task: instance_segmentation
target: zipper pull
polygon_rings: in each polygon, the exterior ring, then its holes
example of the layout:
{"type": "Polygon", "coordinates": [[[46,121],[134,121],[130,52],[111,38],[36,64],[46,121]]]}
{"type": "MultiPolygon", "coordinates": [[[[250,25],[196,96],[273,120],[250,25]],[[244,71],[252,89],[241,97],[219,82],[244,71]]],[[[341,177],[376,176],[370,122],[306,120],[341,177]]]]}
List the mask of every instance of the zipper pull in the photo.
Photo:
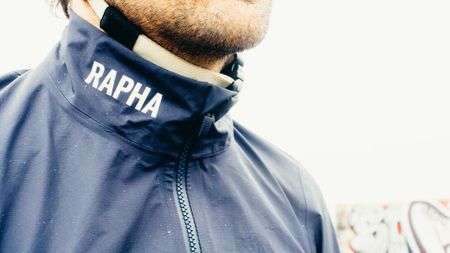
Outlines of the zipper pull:
{"type": "Polygon", "coordinates": [[[209,132],[212,126],[215,122],[215,118],[213,114],[211,113],[207,113],[207,114],[203,116],[202,122],[197,136],[199,137],[203,137],[207,135],[209,132]]]}

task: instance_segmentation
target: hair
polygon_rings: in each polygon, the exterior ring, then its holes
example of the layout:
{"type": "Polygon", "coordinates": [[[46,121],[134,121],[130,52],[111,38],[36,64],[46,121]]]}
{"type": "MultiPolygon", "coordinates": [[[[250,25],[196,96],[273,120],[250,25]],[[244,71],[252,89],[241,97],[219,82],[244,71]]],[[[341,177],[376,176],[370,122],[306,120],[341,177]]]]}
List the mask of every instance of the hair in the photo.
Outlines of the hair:
{"type": "Polygon", "coordinates": [[[69,5],[71,0],[51,0],[49,1],[52,7],[55,8],[55,9],[60,7],[62,10],[64,14],[68,19],[69,15],[69,5]]]}

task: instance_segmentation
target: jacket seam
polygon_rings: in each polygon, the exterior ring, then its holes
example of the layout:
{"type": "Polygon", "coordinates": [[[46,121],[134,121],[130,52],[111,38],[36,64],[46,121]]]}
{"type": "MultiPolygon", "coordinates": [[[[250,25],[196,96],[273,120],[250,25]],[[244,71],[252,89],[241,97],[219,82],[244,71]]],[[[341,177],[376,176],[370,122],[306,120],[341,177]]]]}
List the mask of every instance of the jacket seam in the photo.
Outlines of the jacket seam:
{"type": "Polygon", "coordinates": [[[210,157],[215,157],[224,153],[230,148],[231,144],[228,144],[223,147],[225,148],[220,149],[208,154],[198,156],[198,157],[191,158],[190,161],[198,161],[203,159],[212,158],[210,157]]]}
{"type": "Polygon", "coordinates": [[[108,133],[110,133],[122,139],[122,140],[135,147],[142,150],[142,151],[161,156],[170,156],[174,158],[178,157],[176,156],[162,152],[158,152],[152,149],[150,149],[135,142],[115,132],[114,130],[100,122],[71,103],[70,102],[56,83],[51,74],[47,71],[47,73],[52,80],[54,82],[57,89],[64,99],[63,98],[64,102],[68,104],[72,110],[90,120],[98,125],[104,131],[108,133]]]}
{"type": "MultiPolygon", "coordinates": [[[[94,118],[77,107],[70,102],[56,83],[52,75],[47,71],[48,76],[49,76],[55,85],[58,91],[62,96],[65,103],[69,105],[72,110],[84,117],[93,122],[97,125],[104,131],[108,133],[112,134],[118,137],[122,140],[131,145],[136,147],[136,148],[140,149],[144,152],[150,153],[154,155],[165,156],[169,156],[177,160],[178,155],[176,155],[160,152],[150,149],[119,134],[109,127],[103,124],[94,118]]],[[[223,148],[215,151],[211,153],[205,155],[201,155],[191,160],[192,161],[203,159],[219,155],[229,149],[230,144],[228,144],[223,148]]]]}
{"type": "Polygon", "coordinates": [[[21,76],[24,72],[20,73],[19,71],[15,71],[13,72],[16,76],[16,78],[21,76]]]}
{"type": "Polygon", "coordinates": [[[314,252],[311,243],[311,236],[308,221],[308,199],[307,197],[306,190],[303,179],[302,174],[301,168],[299,168],[298,171],[299,179],[301,186],[303,195],[305,202],[305,211],[304,209],[305,215],[305,224],[306,232],[308,236],[308,243],[310,252],[314,252]]]}

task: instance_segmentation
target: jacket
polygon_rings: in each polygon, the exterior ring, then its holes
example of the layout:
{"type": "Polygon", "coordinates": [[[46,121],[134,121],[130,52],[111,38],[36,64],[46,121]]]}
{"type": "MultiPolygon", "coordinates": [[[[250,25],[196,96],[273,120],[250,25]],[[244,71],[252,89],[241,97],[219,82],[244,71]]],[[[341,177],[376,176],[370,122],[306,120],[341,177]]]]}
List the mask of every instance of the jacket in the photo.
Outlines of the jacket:
{"type": "Polygon", "coordinates": [[[320,191],[312,178],[299,163],[271,144],[257,136],[231,118],[229,111],[237,100],[241,81],[237,73],[242,64],[237,59],[227,74],[235,80],[226,88],[184,77],[145,60],[87,22],[74,14],[60,41],[44,61],[34,69],[13,72],[0,77],[0,252],[80,252],[177,252],[277,252],[338,252],[334,230],[320,191]]]}

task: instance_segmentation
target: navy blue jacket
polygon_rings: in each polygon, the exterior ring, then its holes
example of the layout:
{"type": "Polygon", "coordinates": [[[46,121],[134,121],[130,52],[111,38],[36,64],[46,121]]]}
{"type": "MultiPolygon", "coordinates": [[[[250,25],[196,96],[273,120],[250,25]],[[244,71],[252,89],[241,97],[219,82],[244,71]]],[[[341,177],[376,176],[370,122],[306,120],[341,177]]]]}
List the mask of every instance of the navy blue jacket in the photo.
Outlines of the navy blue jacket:
{"type": "Polygon", "coordinates": [[[61,41],[41,64],[32,70],[14,72],[0,77],[0,252],[10,253],[19,252],[102,252],[201,252],[205,253],[222,252],[338,252],[334,231],[319,189],[308,173],[292,158],[231,119],[228,111],[235,102],[238,94],[237,82],[225,88],[189,79],[168,71],[143,59],[79,17],[73,15],[61,41]]]}

